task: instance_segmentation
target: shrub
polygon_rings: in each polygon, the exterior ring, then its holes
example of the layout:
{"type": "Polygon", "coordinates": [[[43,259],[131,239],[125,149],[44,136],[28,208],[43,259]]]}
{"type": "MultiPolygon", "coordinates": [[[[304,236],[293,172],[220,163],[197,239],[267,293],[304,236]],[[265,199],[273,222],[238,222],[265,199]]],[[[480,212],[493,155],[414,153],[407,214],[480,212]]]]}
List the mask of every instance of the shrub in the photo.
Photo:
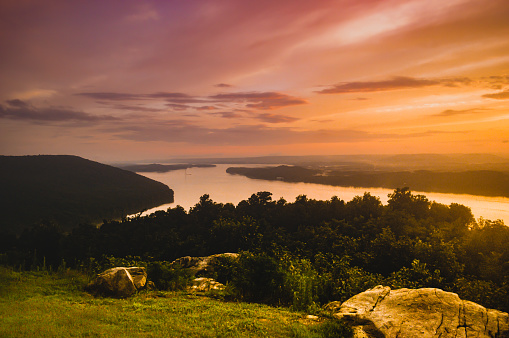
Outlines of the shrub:
{"type": "Polygon", "coordinates": [[[321,335],[321,337],[328,338],[348,338],[353,337],[353,329],[340,320],[334,319],[326,321],[321,324],[317,325],[313,330],[321,335]]]}
{"type": "Polygon", "coordinates": [[[147,267],[147,273],[148,277],[156,286],[160,290],[169,290],[173,291],[178,290],[183,290],[187,288],[191,284],[193,276],[188,270],[183,268],[179,266],[172,266],[171,263],[158,261],[149,263],[147,267]]]}
{"type": "Polygon", "coordinates": [[[296,338],[349,338],[353,337],[353,331],[351,327],[350,327],[342,321],[336,319],[332,319],[326,321],[322,323],[311,326],[307,326],[300,324],[294,324],[291,329],[291,337],[296,338]]]}
{"type": "Polygon", "coordinates": [[[233,276],[230,285],[236,295],[242,300],[275,304],[288,304],[292,298],[290,292],[285,286],[286,282],[285,273],[281,268],[276,259],[264,253],[256,254],[245,252],[239,255],[238,264],[233,272],[233,276]]]}
{"type": "Polygon", "coordinates": [[[441,287],[443,279],[440,274],[440,270],[435,270],[432,272],[428,269],[426,263],[421,263],[419,260],[415,259],[412,263],[410,268],[404,267],[398,271],[391,274],[391,276],[387,279],[387,283],[393,288],[411,288],[434,287],[441,287]]]}

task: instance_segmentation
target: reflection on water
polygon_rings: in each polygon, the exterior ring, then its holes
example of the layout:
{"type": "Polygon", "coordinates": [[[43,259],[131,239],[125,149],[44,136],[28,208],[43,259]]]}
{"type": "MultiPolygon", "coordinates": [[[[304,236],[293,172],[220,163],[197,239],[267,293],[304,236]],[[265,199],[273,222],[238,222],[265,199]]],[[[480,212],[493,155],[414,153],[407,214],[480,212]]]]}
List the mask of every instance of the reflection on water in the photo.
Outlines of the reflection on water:
{"type": "MultiPolygon", "coordinates": [[[[167,173],[141,173],[142,175],[161,182],[173,189],[175,194],[175,202],[157,207],[146,211],[143,215],[152,213],[157,210],[165,210],[169,207],[181,206],[188,210],[197,203],[201,195],[208,194],[213,201],[223,203],[232,203],[236,205],[241,201],[247,199],[254,193],[261,191],[268,191],[272,193],[274,200],[282,198],[292,203],[298,195],[306,195],[309,199],[327,200],[336,195],[344,201],[350,201],[354,196],[363,195],[367,190],[373,195],[379,197],[382,203],[386,204],[388,199],[387,195],[394,191],[390,189],[369,188],[338,187],[306,183],[290,183],[278,181],[272,181],[256,180],[237,175],[226,174],[226,169],[231,166],[240,166],[236,165],[221,164],[214,168],[192,168],[185,170],[171,171],[167,173]]],[[[462,204],[471,208],[475,218],[483,217],[491,220],[501,219],[509,226],[509,198],[497,197],[488,197],[468,195],[419,192],[412,192],[416,194],[424,194],[429,200],[448,205],[452,203],[462,204]]],[[[241,165],[252,167],[263,167],[267,165],[241,165]]]]}

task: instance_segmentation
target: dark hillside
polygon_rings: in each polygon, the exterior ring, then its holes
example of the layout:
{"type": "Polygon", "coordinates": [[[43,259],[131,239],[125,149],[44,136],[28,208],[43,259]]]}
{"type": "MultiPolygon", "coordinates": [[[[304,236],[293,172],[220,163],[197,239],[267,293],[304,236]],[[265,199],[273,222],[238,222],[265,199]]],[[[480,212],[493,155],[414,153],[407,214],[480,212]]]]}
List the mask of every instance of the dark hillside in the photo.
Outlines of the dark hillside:
{"type": "Polygon", "coordinates": [[[23,227],[32,225],[43,220],[53,221],[67,229],[84,222],[97,222],[106,219],[120,218],[125,215],[173,201],[173,191],[161,183],[131,172],[74,156],[0,156],[1,212],[0,229],[13,231],[19,233],[23,227]]]}

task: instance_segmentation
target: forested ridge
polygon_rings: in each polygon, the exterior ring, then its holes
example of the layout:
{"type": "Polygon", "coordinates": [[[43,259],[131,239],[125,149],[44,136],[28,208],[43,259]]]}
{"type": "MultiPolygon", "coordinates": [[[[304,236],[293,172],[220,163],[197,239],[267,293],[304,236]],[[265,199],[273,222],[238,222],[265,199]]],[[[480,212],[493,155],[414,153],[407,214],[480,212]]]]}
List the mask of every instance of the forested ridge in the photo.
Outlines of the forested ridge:
{"type": "Polygon", "coordinates": [[[68,229],[81,223],[100,222],[104,219],[120,219],[124,216],[163,204],[173,202],[173,191],[166,185],[135,173],[78,157],[66,155],[40,155],[38,156],[0,156],[0,194],[1,198],[0,211],[2,215],[0,222],[0,229],[6,229],[18,233],[24,228],[45,219],[55,221],[61,226],[68,229]]]}
{"type": "Polygon", "coordinates": [[[301,194],[293,203],[282,200],[274,201],[270,192],[258,192],[237,205],[216,203],[205,194],[188,212],[179,206],[145,216],[117,221],[106,221],[99,227],[83,224],[65,234],[56,223],[45,222],[24,232],[18,237],[2,234],[2,263],[25,269],[44,264],[55,269],[65,263],[66,267],[83,268],[105,267],[105,262],[144,262],[150,267],[159,287],[168,286],[162,280],[169,262],[181,256],[203,256],[226,252],[241,252],[239,262],[225,262],[223,267],[217,270],[217,279],[234,287],[238,299],[279,304],[323,304],[332,300],[343,301],[357,293],[380,284],[396,287],[435,287],[458,293],[461,298],[477,302],[487,307],[509,311],[509,228],[501,221],[475,220],[469,208],[458,204],[445,205],[429,201],[425,196],[413,194],[408,188],[398,188],[390,195],[387,205],[383,205],[378,198],[367,193],[346,202],[336,197],[326,201],[312,200],[301,194]]]}
{"type": "Polygon", "coordinates": [[[486,170],[444,171],[420,170],[409,171],[405,170],[386,171],[368,170],[344,170],[282,165],[282,166],[259,168],[231,167],[227,169],[227,173],[242,175],[253,179],[278,180],[289,182],[302,182],[347,187],[347,186],[367,188],[378,187],[392,189],[406,185],[415,191],[464,194],[487,196],[496,196],[509,197],[509,172],[486,170]]]}

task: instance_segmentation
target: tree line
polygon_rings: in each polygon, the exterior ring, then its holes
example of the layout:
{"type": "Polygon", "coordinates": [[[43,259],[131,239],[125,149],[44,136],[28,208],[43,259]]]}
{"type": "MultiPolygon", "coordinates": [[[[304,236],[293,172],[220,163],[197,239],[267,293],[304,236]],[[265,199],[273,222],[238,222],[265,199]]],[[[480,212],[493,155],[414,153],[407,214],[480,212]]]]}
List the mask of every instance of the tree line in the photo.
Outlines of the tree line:
{"type": "Polygon", "coordinates": [[[159,267],[183,256],[204,256],[226,252],[240,252],[242,257],[236,262],[229,261],[216,268],[216,279],[236,286],[237,297],[246,300],[283,304],[314,305],[336,300],[342,301],[368,288],[381,284],[393,287],[435,287],[458,293],[461,298],[471,300],[487,307],[509,311],[509,228],[500,220],[475,219],[468,207],[454,203],[446,205],[430,201],[423,195],[415,195],[407,188],[398,188],[391,193],[387,204],[383,205],[379,198],[366,193],[347,202],[335,197],[325,201],[310,199],[302,194],[292,203],[283,199],[273,200],[271,192],[259,192],[235,205],[214,202],[208,195],[203,195],[195,206],[188,211],[179,206],[151,214],[118,221],[105,220],[100,227],[82,224],[65,233],[56,223],[44,222],[24,231],[20,236],[5,233],[1,235],[1,263],[22,269],[30,269],[42,265],[55,269],[62,266],[93,271],[105,266],[104,261],[136,259],[159,267]]]}

